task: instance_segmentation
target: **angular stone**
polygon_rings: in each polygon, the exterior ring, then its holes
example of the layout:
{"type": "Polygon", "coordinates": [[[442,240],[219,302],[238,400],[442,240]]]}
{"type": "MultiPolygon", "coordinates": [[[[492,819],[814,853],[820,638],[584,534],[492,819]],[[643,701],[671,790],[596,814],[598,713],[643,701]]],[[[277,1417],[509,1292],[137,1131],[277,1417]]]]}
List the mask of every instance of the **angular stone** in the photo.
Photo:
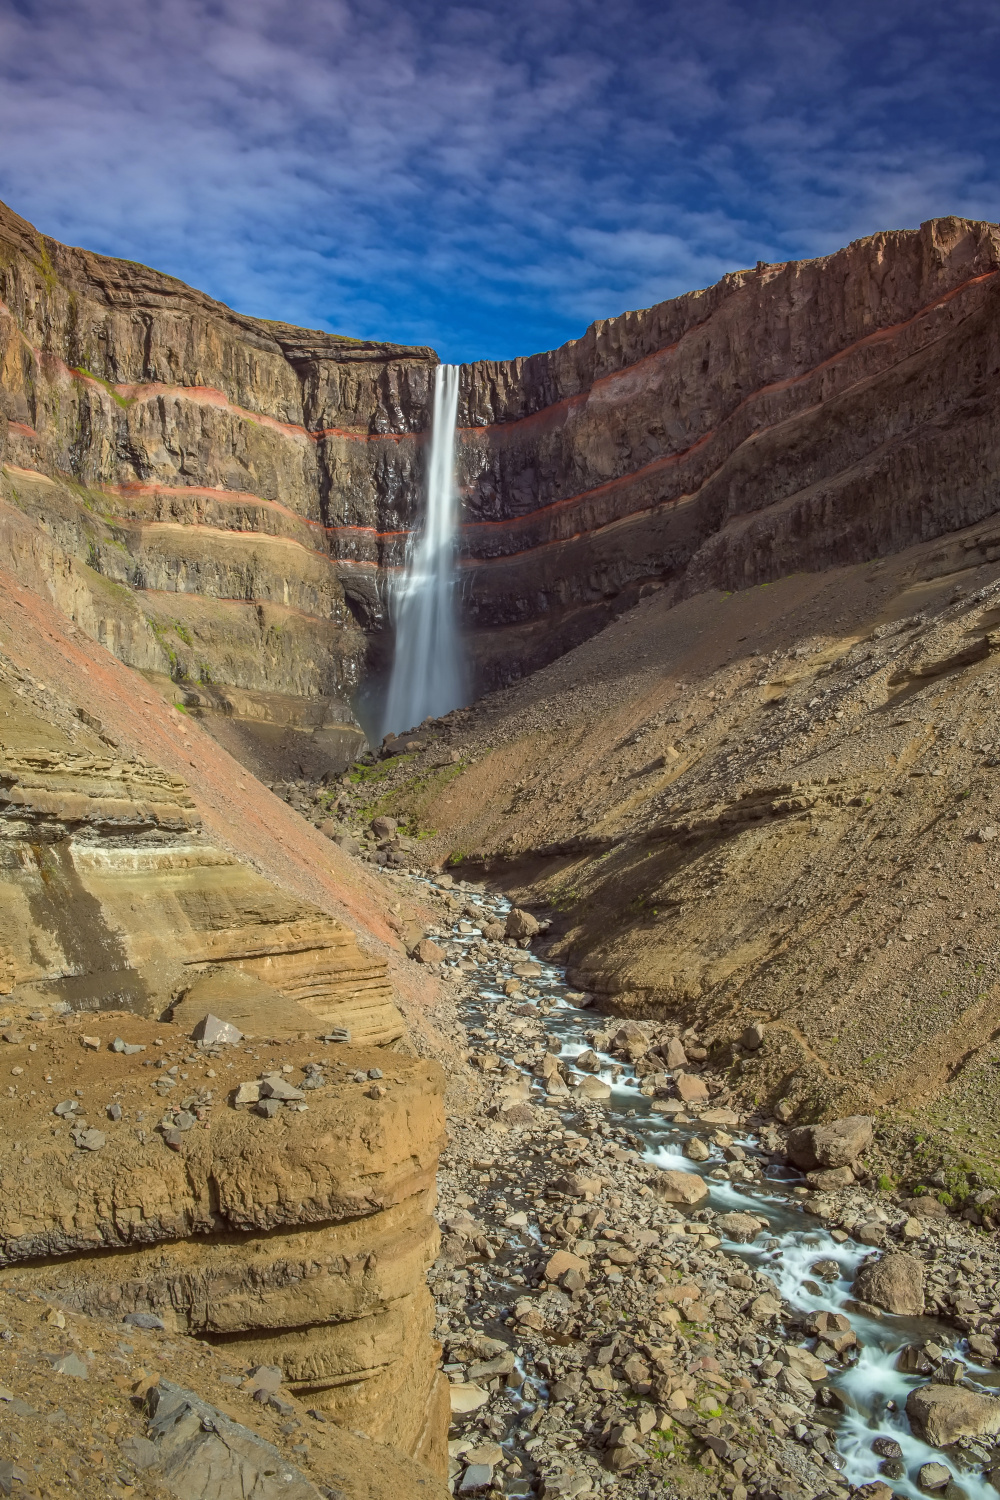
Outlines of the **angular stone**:
{"type": "Polygon", "coordinates": [[[582,1071],[595,1074],[600,1071],[602,1064],[598,1055],[593,1049],[587,1049],[576,1056],[572,1061],[574,1067],[582,1071]]]}
{"type": "Polygon", "coordinates": [[[787,1145],[787,1153],[790,1160],[804,1171],[812,1171],[822,1168],[835,1168],[852,1165],[873,1142],[873,1122],[871,1117],[857,1115],[834,1121],[828,1124],[797,1127],[790,1132],[787,1145]]]}
{"type": "Polygon", "coordinates": [[[586,1076],[579,1085],[577,1092],[584,1097],[593,1100],[603,1100],[611,1097],[612,1091],[611,1085],[601,1079],[591,1076],[586,1076]]]}
{"type": "Polygon", "coordinates": [[[922,1261],[904,1251],[885,1254],[879,1260],[866,1262],[857,1272],[852,1289],[856,1297],[888,1312],[905,1316],[921,1316],[924,1309],[924,1275],[922,1261]]]}
{"type": "Polygon", "coordinates": [[[944,1489],[951,1481],[951,1471],[944,1465],[936,1460],[921,1465],[918,1474],[918,1480],[921,1487],[927,1490],[933,1491],[944,1489]]]}
{"type": "Polygon", "coordinates": [[[756,1052],[763,1045],[765,1034],[763,1027],[758,1023],[753,1023],[745,1028],[740,1038],[741,1045],[748,1050],[756,1052]]]}
{"type": "Polygon", "coordinates": [[[261,1083],[257,1081],[249,1081],[239,1085],[237,1089],[234,1102],[238,1106],[257,1103],[261,1096],[261,1083]]]}
{"type": "Polygon", "coordinates": [[[79,1379],[87,1379],[89,1374],[87,1365],[76,1353],[69,1353],[52,1361],[52,1368],[55,1373],[79,1379]]]}
{"type": "Polygon", "coordinates": [[[821,1382],[827,1378],[827,1370],[825,1364],[809,1351],[797,1346],[785,1345],[777,1353],[777,1359],[791,1369],[802,1375],[811,1382],[821,1382]]]}
{"type": "Polygon", "coordinates": [[[413,957],[423,964],[432,964],[442,961],[445,956],[444,950],[435,942],[431,938],[425,937],[416,944],[413,950],[413,957]]]}
{"type": "Polygon", "coordinates": [[[138,1312],[132,1312],[123,1316],[122,1323],[131,1326],[146,1330],[165,1330],[165,1324],[162,1318],[152,1313],[138,1312]]]}
{"type": "Polygon", "coordinates": [[[518,940],[537,935],[540,930],[539,922],[527,911],[517,908],[512,908],[506,917],[505,932],[507,936],[518,940]]]}
{"type": "Polygon", "coordinates": [[[94,1152],[100,1151],[106,1144],[106,1135],[98,1129],[90,1129],[78,1130],[73,1133],[73,1140],[78,1149],[94,1152]]]}
{"type": "Polygon", "coordinates": [[[275,1447],[191,1393],[162,1378],[147,1397],[152,1416],[148,1434],[156,1450],[158,1477],[176,1500],[190,1500],[194,1495],[204,1500],[228,1500],[241,1495],[258,1500],[317,1500],[318,1488],[275,1447]]]}
{"type": "Polygon", "coordinates": [[[688,1059],[684,1048],[678,1037],[671,1037],[667,1043],[663,1053],[667,1067],[670,1071],[686,1068],[688,1059]]]}
{"type": "Polygon", "coordinates": [[[694,1205],[702,1202],[709,1197],[709,1188],[702,1178],[696,1174],[673,1169],[658,1171],[651,1181],[651,1185],[656,1193],[667,1202],[694,1205]]]}
{"type": "Polygon", "coordinates": [[[489,1392],[473,1383],[451,1384],[450,1391],[450,1405],[452,1413],[458,1415],[464,1415],[476,1410],[486,1404],[489,1398],[489,1392]]]}
{"type": "Polygon", "coordinates": [[[192,1039],[202,1041],[207,1045],[235,1045],[243,1039],[243,1034],[236,1026],[209,1013],[196,1023],[191,1033],[192,1039]]]}
{"type": "Polygon", "coordinates": [[[551,1283],[557,1282],[568,1272],[578,1272],[585,1280],[588,1270],[588,1264],[584,1259],[564,1250],[559,1250],[552,1255],[545,1266],[545,1279],[551,1283]]]}
{"type": "Polygon", "coordinates": [[[261,1081],[260,1089],[262,1097],[266,1099],[275,1099],[283,1102],[300,1101],[305,1097],[303,1091],[290,1083],[281,1074],[267,1074],[261,1081]]]}
{"type": "Polygon", "coordinates": [[[713,1227],[719,1229],[725,1237],[740,1243],[751,1243],[760,1233],[764,1226],[761,1221],[750,1215],[737,1212],[720,1215],[714,1222],[713,1227]]]}
{"type": "Polygon", "coordinates": [[[456,1493],[463,1495],[480,1493],[491,1488],[493,1479],[493,1466],[486,1464],[470,1464],[466,1469],[456,1493]]]}
{"type": "Polygon", "coordinates": [[[695,1103],[709,1099],[709,1090],[704,1080],[700,1077],[683,1072],[679,1072],[675,1078],[675,1084],[680,1099],[686,1103],[695,1103]]]}
{"type": "Polygon", "coordinates": [[[848,1166],[807,1173],[807,1182],[818,1191],[831,1191],[845,1188],[851,1186],[855,1180],[853,1170],[848,1166]]]}
{"type": "Polygon", "coordinates": [[[917,1432],[934,1446],[943,1447],[962,1437],[976,1438],[993,1436],[1000,1432],[1000,1399],[991,1398],[960,1385],[927,1384],[916,1388],[909,1393],[906,1403],[906,1413],[917,1432]]]}

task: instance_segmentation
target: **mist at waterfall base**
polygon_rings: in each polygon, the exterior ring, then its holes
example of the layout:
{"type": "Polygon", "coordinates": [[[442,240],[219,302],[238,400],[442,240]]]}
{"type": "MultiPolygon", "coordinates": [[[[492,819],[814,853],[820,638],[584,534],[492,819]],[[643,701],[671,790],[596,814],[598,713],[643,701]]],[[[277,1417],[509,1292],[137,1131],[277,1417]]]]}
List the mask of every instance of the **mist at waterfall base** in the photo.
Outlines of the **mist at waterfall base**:
{"type": "Polygon", "coordinates": [[[390,604],[395,631],[394,657],[382,723],[382,735],[416,727],[427,717],[437,718],[463,703],[466,683],[456,601],[456,549],[458,502],[455,474],[455,444],[459,383],[459,366],[439,365],[435,372],[432,433],[428,466],[426,507],[422,529],[410,535],[403,575],[392,587],[390,604]]]}

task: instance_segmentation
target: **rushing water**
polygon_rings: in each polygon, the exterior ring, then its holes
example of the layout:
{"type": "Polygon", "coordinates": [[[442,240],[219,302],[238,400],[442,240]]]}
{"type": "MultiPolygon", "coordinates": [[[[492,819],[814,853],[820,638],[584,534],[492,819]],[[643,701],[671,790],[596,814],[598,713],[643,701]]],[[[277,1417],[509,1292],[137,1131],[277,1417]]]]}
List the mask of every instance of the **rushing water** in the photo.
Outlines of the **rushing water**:
{"type": "MultiPolygon", "coordinates": [[[[637,1088],[633,1071],[608,1054],[598,1054],[603,1064],[601,1075],[613,1090],[604,1107],[609,1117],[645,1143],[644,1157],[651,1165],[700,1173],[710,1187],[710,1206],[719,1213],[742,1209],[766,1221],[768,1228],[750,1246],[723,1240],[723,1249],[771,1275],[787,1302],[804,1311],[841,1311],[850,1297],[855,1269],[871,1250],[850,1240],[840,1243],[804,1211],[791,1190],[802,1182],[799,1174],[778,1167],[764,1183],[736,1184],[709,1174],[725,1162],[718,1148],[706,1162],[694,1163],[683,1154],[684,1143],[697,1131],[653,1111],[637,1088]],[[812,1267],[819,1258],[835,1260],[842,1269],[839,1280],[818,1285],[812,1267]]],[[[902,1447],[906,1476],[888,1481],[896,1494],[917,1500],[926,1493],[915,1482],[920,1465],[935,1460],[953,1471],[945,1500],[997,1500],[997,1490],[981,1471],[986,1452],[968,1449],[961,1457],[933,1448],[911,1433],[904,1409],[908,1392],[927,1378],[900,1373],[894,1365],[901,1346],[930,1338],[968,1364],[968,1376],[984,1394],[998,1395],[996,1373],[979,1367],[955,1332],[934,1320],[886,1316],[877,1320],[851,1311],[850,1318],[861,1345],[859,1356],[844,1369],[830,1366],[828,1384],[842,1392],[846,1412],[838,1421],[836,1467],[856,1486],[879,1477],[880,1458],[870,1449],[877,1435],[895,1439],[902,1447]]],[[[589,1046],[582,1034],[595,1020],[567,999],[565,971],[532,955],[543,974],[530,982],[553,1007],[545,1017],[546,1031],[561,1038],[561,1054],[569,1061],[589,1046]]],[[[469,1009],[476,1026],[489,1029],[491,1008],[507,998],[499,986],[511,974],[509,962],[492,975],[471,976],[479,990],[469,1009]]],[[[467,898],[502,916],[509,904],[468,890],[467,898]]],[[[479,932],[460,934],[456,921],[450,941],[467,949],[480,940],[479,932]]],[[[754,1137],[740,1133],[738,1143],[762,1162],[764,1154],[754,1137]]],[[[575,1115],[577,1107],[567,1100],[563,1112],[575,1115]]]]}
{"type": "Polygon", "coordinates": [[[455,475],[455,440],[459,386],[459,366],[439,365],[435,372],[432,437],[428,467],[426,511],[422,528],[410,536],[403,576],[393,587],[391,604],[395,625],[395,651],[382,732],[398,732],[418,725],[427,717],[439,717],[462,703],[463,675],[455,593],[455,552],[458,508],[455,475]]]}

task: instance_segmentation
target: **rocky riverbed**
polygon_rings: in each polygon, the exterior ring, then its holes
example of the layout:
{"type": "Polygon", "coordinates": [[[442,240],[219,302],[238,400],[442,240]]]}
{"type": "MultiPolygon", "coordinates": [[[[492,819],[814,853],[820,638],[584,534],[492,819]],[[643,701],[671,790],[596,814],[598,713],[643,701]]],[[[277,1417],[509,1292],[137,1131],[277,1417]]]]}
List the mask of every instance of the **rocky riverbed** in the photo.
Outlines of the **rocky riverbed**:
{"type": "Polygon", "coordinates": [[[650,1022],[622,1022],[591,1012],[587,996],[567,988],[563,972],[529,951],[545,939],[535,918],[474,884],[398,871],[383,877],[438,910],[413,950],[444,973],[448,996],[438,1024],[466,1032],[473,1105],[454,1117],[439,1179],[442,1250],[430,1276],[452,1401],[451,1482],[455,1494],[572,1497],[609,1492],[619,1496],[829,1497],[940,1494],[952,1500],[995,1496],[1000,1467],[996,1358],[998,1253],[993,1238],[949,1217],[934,1199],[901,1201],[863,1184],[872,1121],[858,1117],[827,1128],[792,1128],[733,1108],[722,1081],[707,1071],[698,1036],[650,1022]]]}

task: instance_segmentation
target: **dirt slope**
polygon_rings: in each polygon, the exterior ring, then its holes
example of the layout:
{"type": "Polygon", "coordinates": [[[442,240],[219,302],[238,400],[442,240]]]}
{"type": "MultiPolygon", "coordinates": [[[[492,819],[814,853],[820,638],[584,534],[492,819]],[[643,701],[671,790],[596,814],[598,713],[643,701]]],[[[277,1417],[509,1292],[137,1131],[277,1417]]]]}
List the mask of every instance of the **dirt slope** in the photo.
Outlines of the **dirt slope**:
{"type": "Polygon", "coordinates": [[[809,1115],[854,1109],[912,1111],[922,1120],[994,1139],[1000,1006],[997,977],[1000,723],[997,719],[1000,528],[974,528],[873,564],[794,576],[735,594],[708,592],[674,603],[668,590],[656,591],[601,635],[522,683],[432,727],[440,740],[461,749],[463,769],[443,786],[425,773],[440,744],[388,775],[379,807],[407,811],[427,830],[429,858],[487,870],[491,879],[554,916],[552,947],[610,1011],[680,1018],[708,1032],[744,1093],[809,1115]],[[750,1019],[765,1026],[765,1046],[750,1054],[738,1040],[750,1019]]]}

